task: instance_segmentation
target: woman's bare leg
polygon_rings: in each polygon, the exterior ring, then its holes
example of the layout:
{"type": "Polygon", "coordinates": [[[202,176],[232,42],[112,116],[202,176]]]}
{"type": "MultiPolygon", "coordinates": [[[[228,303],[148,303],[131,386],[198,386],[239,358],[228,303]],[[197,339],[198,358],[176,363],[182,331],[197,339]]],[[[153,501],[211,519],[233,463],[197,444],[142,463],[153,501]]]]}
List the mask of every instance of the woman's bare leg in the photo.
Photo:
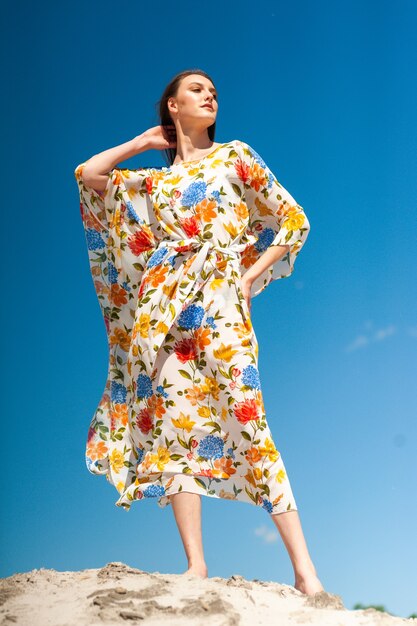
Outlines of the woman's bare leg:
{"type": "Polygon", "coordinates": [[[195,493],[181,492],[170,496],[170,501],[172,505],[176,521],[183,544],[188,562],[188,570],[184,573],[189,574],[194,574],[205,579],[208,575],[208,570],[204,559],[201,524],[201,496],[195,493]]]}
{"type": "Polygon", "coordinates": [[[271,515],[272,519],[278,530],[286,547],[294,569],[295,580],[294,587],[303,593],[310,595],[323,590],[320,580],[317,576],[316,571],[310,556],[308,550],[302,529],[299,515],[297,510],[291,510],[279,514],[271,515]]]}

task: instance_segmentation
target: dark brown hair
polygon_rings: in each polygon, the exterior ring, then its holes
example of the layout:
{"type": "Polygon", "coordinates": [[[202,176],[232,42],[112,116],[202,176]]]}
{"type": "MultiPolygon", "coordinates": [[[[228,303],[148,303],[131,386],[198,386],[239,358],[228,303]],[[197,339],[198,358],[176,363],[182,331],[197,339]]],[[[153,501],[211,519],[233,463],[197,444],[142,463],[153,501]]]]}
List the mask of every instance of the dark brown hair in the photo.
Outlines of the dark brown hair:
{"type": "MultiPolygon", "coordinates": [[[[198,74],[203,76],[210,80],[214,84],[213,80],[207,73],[198,68],[185,70],[175,75],[166,87],[161,98],[157,104],[159,116],[159,121],[160,125],[165,126],[172,125],[173,121],[169,112],[167,102],[170,97],[175,97],[177,94],[179,86],[183,78],[192,74],[198,74]]],[[[164,151],[166,160],[169,166],[173,163],[176,155],[176,148],[169,148],[164,151]]],[[[215,135],[215,130],[216,122],[208,128],[208,136],[213,142],[215,135]]],[[[175,136],[175,128],[174,130],[174,138],[175,136]]]]}

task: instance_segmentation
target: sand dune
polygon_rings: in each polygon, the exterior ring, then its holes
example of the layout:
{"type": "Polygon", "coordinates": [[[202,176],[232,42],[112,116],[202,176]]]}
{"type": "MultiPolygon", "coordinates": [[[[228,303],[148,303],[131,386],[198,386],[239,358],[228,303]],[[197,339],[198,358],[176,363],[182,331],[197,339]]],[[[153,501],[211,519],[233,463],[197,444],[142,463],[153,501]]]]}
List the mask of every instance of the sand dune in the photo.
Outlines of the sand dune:
{"type": "Polygon", "coordinates": [[[1,626],[102,626],[106,624],[139,624],[179,626],[245,626],[302,625],[333,626],[417,624],[417,620],[396,617],[370,609],[353,611],[345,609],[341,596],[323,592],[308,597],[289,585],[255,580],[249,581],[238,575],[226,579],[219,577],[204,579],[178,574],[150,573],[113,561],[102,568],[63,572],[52,569],[36,569],[26,573],[18,573],[0,580],[0,614],[1,626]]]}

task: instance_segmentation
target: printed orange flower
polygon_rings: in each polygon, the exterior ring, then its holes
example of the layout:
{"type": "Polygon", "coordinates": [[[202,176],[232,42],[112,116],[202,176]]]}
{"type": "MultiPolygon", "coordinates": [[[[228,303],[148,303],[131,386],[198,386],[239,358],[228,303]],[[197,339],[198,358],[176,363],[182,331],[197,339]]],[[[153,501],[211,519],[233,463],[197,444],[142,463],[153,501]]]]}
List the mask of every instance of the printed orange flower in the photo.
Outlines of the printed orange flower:
{"type": "Polygon", "coordinates": [[[93,461],[98,460],[104,459],[108,452],[108,448],[104,441],[100,441],[98,442],[90,442],[87,446],[86,454],[89,459],[93,461]]]}
{"type": "Polygon", "coordinates": [[[111,412],[112,417],[115,421],[115,423],[119,422],[124,426],[126,426],[128,421],[128,408],[127,404],[122,404],[114,403],[113,408],[111,412]]]}
{"type": "Polygon", "coordinates": [[[110,300],[115,306],[120,307],[127,303],[127,291],[117,284],[112,284],[110,292],[110,300]]]}
{"type": "Polygon", "coordinates": [[[115,328],[112,335],[110,337],[110,346],[119,345],[123,351],[128,351],[130,343],[130,335],[122,328],[115,328]]]}
{"type": "Polygon", "coordinates": [[[210,336],[211,332],[210,329],[200,327],[195,331],[194,336],[200,350],[204,350],[206,346],[210,345],[211,341],[210,336]]]}
{"type": "Polygon", "coordinates": [[[153,287],[157,287],[161,284],[165,282],[166,276],[168,272],[168,266],[154,266],[149,272],[147,280],[151,285],[153,287]]]}
{"type": "Polygon", "coordinates": [[[248,210],[247,206],[244,202],[240,202],[240,203],[234,206],[234,208],[236,215],[239,219],[244,220],[248,217],[248,210]]]}
{"type": "MultiPolygon", "coordinates": [[[[86,227],[92,229],[94,229],[100,232],[106,231],[106,221],[105,210],[97,212],[97,216],[91,212],[86,212],[83,208],[82,214],[82,218],[86,227]]],[[[82,203],[80,207],[83,207],[82,203]]]]}
{"type": "Polygon", "coordinates": [[[251,464],[249,465],[254,465],[262,460],[262,457],[259,451],[256,447],[253,447],[248,450],[247,451],[245,455],[246,460],[251,464]]]}
{"type": "MultiPolygon", "coordinates": [[[[109,294],[109,290],[107,286],[101,281],[94,281],[94,285],[99,295],[102,294],[108,295],[109,294]]],[[[100,274],[101,272],[100,268],[98,268],[100,270],[100,274]]]]}
{"type": "Polygon", "coordinates": [[[248,469],[248,470],[245,476],[244,477],[249,483],[255,487],[256,487],[257,483],[252,470],[248,469]]]}
{"type": "Polygon", "coordinates": [[[157,418],[161,418],[166,412],[166,410],[164,406],[164,401],[162,397],[160,396],[154,395],[149,398],[148,403],[148,407],[157,418]]]}
{"type": "Polygon", "coordinates": [[[267,178],[265,170],[257,163],[254,163],[250,170],[250,185],[258,192],[261,187],[265,187],[267,183],[267,178]]]}
{"type": "Polygon", "coordinates": [[[216,470],[220,470],[219,477],[227,479],[236,473],[236,468],[233,467],[233,461],[231,458],[221,457],[220,459],[216,459],[213,464],[216,470]]]}
{"type": "Polygon", "coordinates": [[[186,395],[185,396],[192,406],[196,406],[199,402],[204,400],[205,396],[205,395],[199,386],[194,385],[192,388],[189,388],[184,391],[186,391],[186,395]]]}
{"type": "Polygon", "coordinates": [[[257,260],[259,257],[259,253],[254,246],[255,245],[251,245],[244,249],[241,256],[241,261],[242,265],[246,268],[250,268],[257,260]]]}
{"type": "Polygon", "coordinates": [[[216,206],[217,206],[215,201],[206,198],[196,205],[195,209],[195,213],[197,218],[204,222],[210,223],[214,219],[217,217],[216,206]]]}

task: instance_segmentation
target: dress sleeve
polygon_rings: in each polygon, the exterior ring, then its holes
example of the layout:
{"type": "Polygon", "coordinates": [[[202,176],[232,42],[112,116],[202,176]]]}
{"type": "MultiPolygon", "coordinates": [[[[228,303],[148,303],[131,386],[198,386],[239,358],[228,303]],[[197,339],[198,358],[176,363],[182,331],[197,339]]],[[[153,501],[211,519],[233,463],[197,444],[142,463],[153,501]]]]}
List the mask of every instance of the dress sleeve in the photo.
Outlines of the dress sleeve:
{"type": "Polygon", "coordinates": [[[310,228],[308,219],[303,209],[286,189],[280,183],[258,153],[250,145],[240,141],[238,145],[239,162],[238,167],[239,175],[244,184],[245,194],[245,199],[249,214],[248,234],[253,243],[246,250],[242,259],[242,265],[248,270],[270,246],[289,245],[288,252],[280,259],[262,273],[254,282],[252,286],[252,295],[256,296],[268,286],[272,281],[290,276],[294,269],[295,260],[306,241],[310,228]]]}
{"type": "Polygon", "coordinates": [[[147,191],[151,172],[150,168],[141,168],[132,170],[115,168],[109,172],[105,190],[99,193],[85,184],[82,175],[86,162],[78,164],[74,171],[79,193],[81,215],[87,246],[90,269],[99,302],[103,315],[109,341],[114,326],[118,323],[129,335],[133,324],[135,300],[147,260],[154,250],[156,243],[153,227],[152,205],[147,191]]]}

